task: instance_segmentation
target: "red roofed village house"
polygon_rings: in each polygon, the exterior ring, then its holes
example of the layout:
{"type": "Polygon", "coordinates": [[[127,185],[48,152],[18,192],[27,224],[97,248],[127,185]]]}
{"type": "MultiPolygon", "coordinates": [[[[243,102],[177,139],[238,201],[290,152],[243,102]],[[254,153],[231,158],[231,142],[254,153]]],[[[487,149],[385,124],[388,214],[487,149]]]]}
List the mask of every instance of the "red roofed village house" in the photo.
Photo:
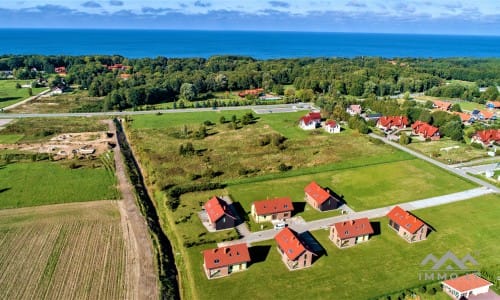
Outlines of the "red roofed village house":
{"type": "Polygon", "coordinates": [[[407,117],[403,116],[384,116],[379,119],[377,123],[377,127],[381,129],[386,131],[392,129],[402,129],[406,128],[409,124],[407,117]]]}
{"type": "Polygon", "coordinates": [[[443,101],[442,101],[437,100],[433,101],[433,107],[440,110],[447,111],[451,108],[452,103],[443,101]]]}
{"type": "Polygon", "coordinates": [[[360,243],[365,242],[369,240],[369,236],[375,233],[373,229],[368,218],[363,218],[359,219],[340,222],[336,223],[331,226],[330,230],[330,234],[329,238],[337,247],[341,248],[350,247],[360,243]]]}
{"type": "Polygon", "coordinates": [[[256,201],[252,204],[251,209],[251,214],[254,218],[257,223],[276,220],[285,220],[291,218],[293,210],[294,210],[292,202],[288,196],[283,198],[278,198],[266,200],[256,201]]]}
{"type": "Polygon", "coordinates": [[[236,217],[232,215],[232,213],[227,203],[223,200],[215,196],[205,203],[204,207],[206,211],[210,225],[216,230],[226,229],[231,228],[235,226],[236,217]]]}
{"type": "Polygon", "coordinates": [[[500,143],[500,129],[491,129],[487,130],[484,130],[478,131],[472,136],[471,141],[477,143],[479,143],[485,146],[491,145],[496,143],[500,143]]]}
{"type": "Polygon", "coordinates": [[[389,226],[395,230],[398,234],[400,236],[410,243],[415,242],[421,241],[426,239],[429,228],[429,226],[419,219],[410,213],[404,210],[400,206],[396,206],[386,215],[389,219],[389,226]]]}
{"type": "Polygon", "coordinates": [[[346,110],[347,113],[352,116],[359,115],[361,114],[362,110],[361,105],[350,105],[346,110]]]}
{"type": "Polygon", "coordinates": [[[65,76],[66,74],[66,67],[62,66],[61,67],[57,67],[54,69],[55,73],[60,74],[58,75],[65,76]]]}
{"type": "Polygon", "coordinates": [[[255,89],[252,89],[243,91],[237,94],[243,98],[247,96],[248,95],[252,95],[259,96],[264,93],[264,89],[263,88],[259,88],[255,89]]]}
{"type": "Polygon", "coordinates": [[[214,249],[211,249],[203,251],[204,262],[203,266],[206,274],[209,279],[227,276],[232,273],[246,270],[251,260],[247,245],[243,243],[214,249]]]}
{"type": "MultiPolygon", "coordinates": [[[[468,299],[471,295],[474,296],[487,293],[489,292],[489,287],[493,285],[493,284],[486,280],[474,274],[468,274],[463,276],[443,281],[442,283],[443,291],[455,299],[468,299]]],[[[480,298],[483,299],[500,299],[493,296],[493,298],[480,298]]]]}
{"type": "Polygon", "coordinates": [[[302,129],[307,130],[315,129],[320,125],[321,121],[321,116],[320,112],[310,112],[299,120],[299,125],[302,129]]]}
{"type": "Polygon", "coordinates": [[[425,139],[438,140],[440,139],[440,135],[439,130],[438,128],[430,125],[430,124],[421,121],[417,121],[412,125],[413,133],[413,134],[418,135],[425,139]]]}
{"type": "Polygon", "coordinates": [[[328,191],[322,188],[314,181],[308,185],[304,188],[305,196],[305,201],[311,205],[314,208],[321,211],[325,211],[334,209],[338,208],[341,204],[339,200],[334,198],[328,191]]]}
{"type": "Polygon", "coordinates": [[[325,126],[324,129],[329,133],[340,133],[341,129],[340,130],[340,125],[335,121],[333,120],[329,120],[325,122],[325,126]]]}
{"type": "Polygon", "coordinates": [[[486,107],[490,109],[500,109],[500,101],[489,101],[486,103],[486,107]]]}
{"type": "Polygon", "coordinates": [[[277,244],[277,248],[279,252],[282,256],[283,263],[287,266],[289,270],[295,270],[304,268],[308,267],[312,265],[313,257],[316,254],[309,250],[307,246],[304,242],[300,240],[296,232],[291,229],[287,227],[287,228],[281,230],[275,237],[277,244]]]}

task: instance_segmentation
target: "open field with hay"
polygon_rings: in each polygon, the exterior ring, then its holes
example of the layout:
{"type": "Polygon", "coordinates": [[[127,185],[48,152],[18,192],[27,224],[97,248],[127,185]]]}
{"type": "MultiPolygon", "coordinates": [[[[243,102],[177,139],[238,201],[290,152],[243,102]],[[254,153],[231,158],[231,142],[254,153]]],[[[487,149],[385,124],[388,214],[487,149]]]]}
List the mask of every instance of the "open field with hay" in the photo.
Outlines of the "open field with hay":
{"type": "Polygon", "coordinates": [[[120,221],[120,216],[117,201],[99,201],[95,202],[76,203],[28,208],[0,210],[0,299],[123,299],[129,297],[126,282],[126,247],[120,221]]]}

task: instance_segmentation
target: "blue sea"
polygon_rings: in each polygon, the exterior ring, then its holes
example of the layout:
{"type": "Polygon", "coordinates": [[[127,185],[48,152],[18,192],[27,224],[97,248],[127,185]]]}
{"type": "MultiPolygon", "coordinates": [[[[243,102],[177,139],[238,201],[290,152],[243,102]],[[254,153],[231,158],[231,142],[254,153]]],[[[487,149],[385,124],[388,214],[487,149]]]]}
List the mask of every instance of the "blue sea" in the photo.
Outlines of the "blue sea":
{"type": "Polygon", "coordinates": [[[500,57],[500,36],[419,35],[403,34],[337,33],[225,31],[138,30],[36,29],[0,29],[0,54],[84,55],[111,55],[115,54],[133,58],[165,56],[166,57],[202,57],[207,58],[214,55],[241,55],[261,59],[308,57],[335,57],[378,56],[387,58],[402,57],[430,57],[434,58],[447,57],[500,57]]]}

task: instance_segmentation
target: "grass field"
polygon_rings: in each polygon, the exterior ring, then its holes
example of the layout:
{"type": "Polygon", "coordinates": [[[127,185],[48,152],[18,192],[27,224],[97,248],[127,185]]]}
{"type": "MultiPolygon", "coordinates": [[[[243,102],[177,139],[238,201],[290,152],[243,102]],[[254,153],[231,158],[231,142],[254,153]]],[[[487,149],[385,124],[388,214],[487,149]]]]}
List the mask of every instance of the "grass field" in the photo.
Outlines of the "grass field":
{"type": "Polygon", "coordinates": [[[102,111],[102,106],[104,99],[103,97],[89,97],[87,91],[76,90],[71,92],[67,92],[60,95],[56,95],[49,97],[42,97],[25,105],[19,106],[10,111],[14,113],[55,113],[78,112],[89,112],[102,111]]]}
{"type": "Polygon", "coordinates": [[[17,142],[21,142],[25,143],[30,142],[36,142],[44,140],[48,140],[52,137],[58,134],[65,133],[90,132],[107,131],[109,127],[105,124],[100,122],[96,119],[91,119],[83,117],[74,117],[70,118],[52,118],[49,120],[42,118],[25,118],[14,121],[6,125],[4,129],[0,130],[0,143],[17,142]]]}
{"type": "MultiPolygon", "coordinates": [[[[31,84],[30,80],[27,81],[23,80],[0,80],[0,108],[3,108],[13,104],[30,97],[27,88],[22,88],[16,89],[16,83],[19,83],[20,85],[31,84]]],[[[33,96],[48,88],[33,88],[32,90],[33,96]]]]}
{"type": "Polygon", "coordinates": [[[98,202],[76,203],[28,208],[0,210],[0,299],[124,299],[128,297],[126,281],[126,251],[117,203],[113,201],[96,201],[98,202]]]}
{"type": "Polygon", "coordinates": [[[471,161],[475,159],[487,157],[487,151],[475,148],[468,144],[462,143],[445,138],[441,140],[425,142],[413,142],[406,146],[413,150],[415,150],[427,156],[431,156],[440,161],[447,164],[452,164],[471,161]]]}
{"type": "Polygon", "coordinates": [[[192,282],[191,287],[186,290],[187,297],[194,299],[239,298],[243,295],[248,298],[259,299],[365,299],[382,295],[417,286],[426,281],[419,280],[419,275],[425,267],[419,264],[430,252],[439,257],[450,250],[460,258],[469,253],[479,262],[478,268],[493,268],[498,273],[500,269],[500,245],[497,241],[500,224],[497,220],[500,216],[500,208],[497,195],[489,195],[480,198],[413,212],[435,228],[436,232],[431,233],[428,240],[414,244],[410,244],[400,238],[388,228],[386,218],[371,221],[380,223],[381,234],[373,237],[368,243],[351,248],[341,250],[335,247],[328,238],[328,231],[322,230],[311,233],[325,250],[326,254],[322,256],[308,269],[290,272],[283,264],[276,249],[275,241],[264,242],[257,244],[252,253],[257,253],[257,262],[253,263],[247,271],[235,274],[223,279],[208,280],[202,270],[202,258],[201,251],[209,246],[191,248],[187,252],[191,261],[192,282]],[[463,222],[465,214],[467,214],[467,222],[463,222]]]}
{"type": "MultiPolygon", "coordinates": [[[[327,187],[336,193],[343,196],[348,205],[356,211],[370,209],[389,205],[442,195],[448,193],[456,192],[475,187],[474,185],[450,174],[434,166],[420,160],[415,159],[406,161],[389,163],[322,173],[294,177],[255,183],[230,186],[227,189],[234,201],[239,201],[248,212],[253,201],[282,196],[290,196],[294,202],[302,202],[304,197],[304,187],[309,183],[314,180],[323,187],[327,187]]],[[[313,216],[309,214],[305,219],[312,219],[323,218],[322,214],[318,213],[313,216]]],[[[306,213],[310,208],[306,206],[306,213]]]]}
{"type": "Polygon", "coordinates": [[[56,162],[27,162],[23,163],[16,163],[0,166],[0,208],[14,208],[49,204],[96,200],[113,199],[120,198],[115,186],[116,180],[114,174],[103,167],[94,169],[90,168],[83,168],[73,169],[63,166],[56,162]]]}
{"type": "Polygon", "coordinates": [[[225,182],[233,182],[272,174],[278,177],[287,176],[286,172],[280,172],[279,165],[285,165],[292,172],[303,172],[302,169],[321,168],[334,164],[348,164],[355,160],[360,166],[383,157],[385,162],[406,159],[410,156],[388,146],[374,143],[364,136],[350,130],[344,130],[341,134],[329,135],[320,129],[316,131],[303,131],[295,124],[303,113],[279,114],[259,116],[255,123],[240,127],[238,130],[230,129],[227,124],[219,124],[219,120],[222,115],[229,121],[234,113],[239,118],[245,112],[232,112],[226,113],[209,112],[203,113],[178,114],[155,116],[135,116],[129,124],[131,141],[136,147],[138,157],[150,174],[155,173],[155,183],[161,187],[175,184],[196,183],[205,180],[215,180],[225,182]],[[197,139],[192,137],[182,138],[174,136],[184,132],[196,132],[206,119],[215,124],[207,127],[208,136],[203,139],[197,139]],[[179,148],[191,142],[197,155],[182,156],[179,152],[179,148]],[[268,144],[263,145],[259,142],[268,136],[285,136],[279,147],[272,141],[268,144]],[[204,175],[211,171],[217,175],[215,179],[204,175]]]}

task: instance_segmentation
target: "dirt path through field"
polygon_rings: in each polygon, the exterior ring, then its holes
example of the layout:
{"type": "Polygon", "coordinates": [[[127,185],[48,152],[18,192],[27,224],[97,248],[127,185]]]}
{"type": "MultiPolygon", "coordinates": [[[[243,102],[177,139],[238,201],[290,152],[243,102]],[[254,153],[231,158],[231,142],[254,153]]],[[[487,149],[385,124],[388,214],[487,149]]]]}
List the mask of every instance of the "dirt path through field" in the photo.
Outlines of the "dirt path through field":
{"type": "MultiPolygon", "coordinates": [[[[132,187],[128,179],[120,147],[117,141],[114,153],[118,186],[123,198],[119,203],[124,236],[127,250],[127,256],[126,279],[128,290],[127,299],[158,299],[158,285],[157,268],[154,262],[154,254],[152,244],[145,219],[141,214],[137,206],[135,195],[132,187]]],[[[114,123],[110,120],[107,121],[111,132],[116,133],[116,128],[114,123]]]]}

